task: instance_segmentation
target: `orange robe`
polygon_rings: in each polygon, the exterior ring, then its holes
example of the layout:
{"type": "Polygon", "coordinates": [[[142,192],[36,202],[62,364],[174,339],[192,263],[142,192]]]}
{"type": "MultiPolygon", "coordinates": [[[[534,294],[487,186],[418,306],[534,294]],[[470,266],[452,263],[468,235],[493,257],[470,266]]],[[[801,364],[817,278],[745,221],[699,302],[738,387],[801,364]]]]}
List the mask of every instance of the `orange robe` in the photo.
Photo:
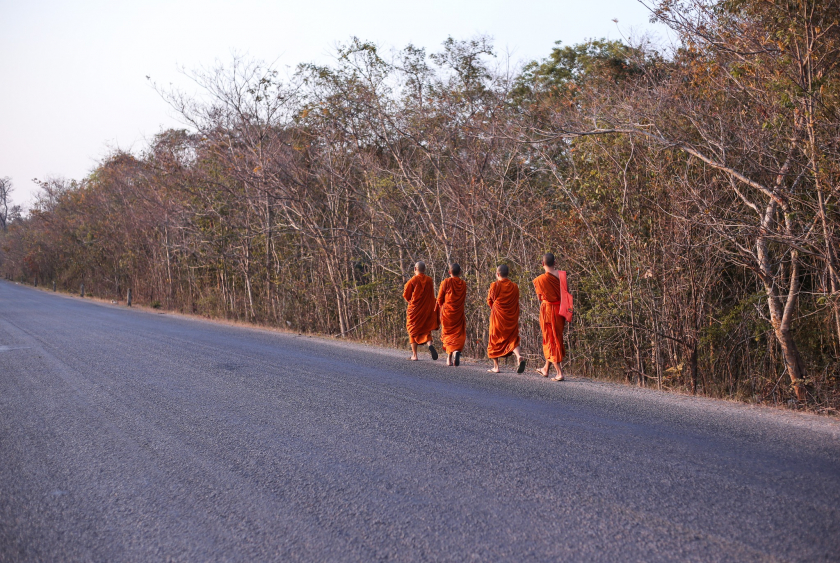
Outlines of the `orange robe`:
{"type": "Polygon", "coordinates": [[[563,342],[563,334],[567,318],[571,313],[571,299],[565,284],[565,272],[558,272],[562,281],[556,276],[545,273],[533,280],[535,290],[540,301],[540,323],[544,356],[548,361],[560,363],[565,358],[565,350],[563,342]]]}
{"type": "Polygon", "coordinates": [[[437,301],[438,308],[440,312],[441,339],[444,350],[449,354],[458,351],[463,351],[466,338],[466,328],[464,307],[467,287],[465,282],[457,277],[449,277],[442,282],[440,286],[437,301]]]}
{"type": "Polygon", "coordinates": [[[519,288],[515,283],[507,279],[502,279],[491,284],[487,301],[491,308],[488,347],[488,357],[492,359],[507,356],[520,344],[519,325],[520,308],[519,303],[519,288]]]}
{"type": "Polygon", "coordinates": [[[412,277],[405,285],[403,296],[408,303],[406,325],[410,339],[410,343],[423,344],[432,341],[431,331],[437,329],[439,325],[432,279],[424,274],[419,274],[412,277]]]}

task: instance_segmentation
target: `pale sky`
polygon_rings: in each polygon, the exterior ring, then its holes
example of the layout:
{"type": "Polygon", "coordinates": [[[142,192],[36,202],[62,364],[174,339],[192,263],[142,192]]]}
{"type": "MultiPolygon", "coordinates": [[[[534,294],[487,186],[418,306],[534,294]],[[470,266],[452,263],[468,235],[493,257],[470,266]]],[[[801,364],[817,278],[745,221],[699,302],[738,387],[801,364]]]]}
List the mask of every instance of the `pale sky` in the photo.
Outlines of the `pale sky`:
{"type": "Polygon", "coordinates": [[[547,57],[557,39],[569,45],[591,38],[621,39],[623,34],[664,33],[650,24],[648,11],[635,0],[429,0],[410,2],[399,0],[309,0],[302,2],[253,0],[0,0],[0,177],[10,176],[15,186],[14,203],[28,205],[37,187],[30,180],[52,176],[81,179],[113,148],[138,151],[162,128],[183,126],[146,80],[147,74],[160,85],[187,85],[178,68],[193,69],[229,61],[233,52],[275,64],[280,70],[305,62],[329,62],[334,46],[355,36],[387,48],[400,48],[411,42],[434,53],[448,36],[463,40],[482,33],[493,37],[497,53],[511,52],[513,62],[547,57]]]}

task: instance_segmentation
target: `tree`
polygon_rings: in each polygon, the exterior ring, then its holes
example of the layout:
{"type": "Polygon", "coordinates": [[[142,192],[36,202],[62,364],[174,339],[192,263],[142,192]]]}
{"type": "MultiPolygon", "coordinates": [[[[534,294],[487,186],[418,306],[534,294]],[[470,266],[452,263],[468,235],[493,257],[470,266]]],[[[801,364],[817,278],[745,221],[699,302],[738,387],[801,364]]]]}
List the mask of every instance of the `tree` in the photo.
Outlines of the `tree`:
{"type": "Polygon", "coordinates": [[[6,232],[11,209],[11,195],[13,188],[11,178],[7,177],[0,178],[0,226],[4,232],[6,232]]]}
{"type": "MultiPolygon", "coordinates": [[[[834,114],[836,106],[827,107],[825,93],[835,92],[840,51],[837,2],[719,2],[695,0],[683,2],[663,2],[655,7],[654,15],[680,33],[684,44],[672,63],[642,62],[635,67],[644,71],[633,83],[601,81],[583,97],[572,90],[570,106],[552,116],[548,131],[537,130],[537,138],[578,139],[595,135],[625,135],[689,155],[688,170],[679,181],[694,206],[681,218],[714,230],[727,244],[720,246],[730,259],[752,271],[764,287],[770,322],[783,354],[785,367],[798,398],[805,400],[806,371],[794,337],[793,325],[802,289],[804,260],[816,254],[822,255],[830,282],[832,299],[836,302],[835,240],[826,212],[826,166],[819,167],[819,157],[836,137],[836,122],[824,118],[834,114]]],[[[836,326],[840,339],[840,319],[836,326]]]]}

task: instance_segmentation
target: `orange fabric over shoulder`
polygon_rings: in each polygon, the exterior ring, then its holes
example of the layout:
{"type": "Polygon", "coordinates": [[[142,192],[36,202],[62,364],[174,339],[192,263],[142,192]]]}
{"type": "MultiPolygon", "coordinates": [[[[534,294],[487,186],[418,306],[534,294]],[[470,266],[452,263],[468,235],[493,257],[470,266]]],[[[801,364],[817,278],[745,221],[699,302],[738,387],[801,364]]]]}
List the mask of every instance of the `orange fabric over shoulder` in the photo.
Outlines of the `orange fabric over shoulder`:
{"type": "Polygon", "coordinates": [[[520,344],[519,325],[520,308],[519,303],[519,288],[515,283],[507,279],[503,279],[491,283],[487,301],[491,308],[488,347],[488,357],[492,359],[507,356],[520,344]]]}
{"type": "Polygon", "coordinates": [[[456,351],[463,351],[466,338],[466,328],[464,307],[467,285],[463,280],[457,277],[449,277],[442,282],[440,286],[437,301],[437,305],[440,312],[441,339],[444,350],[448,353],[452,353],[456,351]]]}
{"type": "Polygon", "coordinates": [[[566,322],[565,309],[562,302],[564,293],[562,284],[558,277],[548,273],[544,273],[533,280],[535,290],[541,302],[540,307],[540,325],[542,333],[543,352],[546,359],[552,362],[562,362],[565,356],[565,350],[563,342],[563,334],[566,322]]]}
{"type": "Polygon", "coordinates": [[[439,327],[439,320],[436,308],[436,301],[434,295],[432,279],[424,274],[416,274],[405,284],[403,296],[408,303],[406,325],[411,343],[422,344],[432,341],[431,332],[439,327]]]}

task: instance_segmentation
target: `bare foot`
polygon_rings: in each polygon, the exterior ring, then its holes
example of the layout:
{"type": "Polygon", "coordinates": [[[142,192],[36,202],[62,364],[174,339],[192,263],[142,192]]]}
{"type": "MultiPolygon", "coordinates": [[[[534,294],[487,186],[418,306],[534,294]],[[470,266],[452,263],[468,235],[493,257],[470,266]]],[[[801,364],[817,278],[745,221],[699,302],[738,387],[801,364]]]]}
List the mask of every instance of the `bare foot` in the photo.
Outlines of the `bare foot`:
{"type": "Polygon", "coordinates": [[[550,379],[553,381],[564,381],[565,379],[563,375],[559,375],[550,379]]]}
{"type": "Polygon", "coordinates": [[[498,373],[500,372],[499,368],[495,367],[491,369],[486,370],[489,372],[492,373],[498,373]]]}
{"type": "Polygon", "coordinates": [[[407,358],[411,361],[418,361],[418,357],[417,356],[413,356],[409,358],[407,358]]]}
{"type": "Polygon", "coordinates": [[[548,377],[549,375],[547,368],[545,371],[543,369],[537,368],[539,369],[534,370],[538,373],[543,377],[548,377]]]}

